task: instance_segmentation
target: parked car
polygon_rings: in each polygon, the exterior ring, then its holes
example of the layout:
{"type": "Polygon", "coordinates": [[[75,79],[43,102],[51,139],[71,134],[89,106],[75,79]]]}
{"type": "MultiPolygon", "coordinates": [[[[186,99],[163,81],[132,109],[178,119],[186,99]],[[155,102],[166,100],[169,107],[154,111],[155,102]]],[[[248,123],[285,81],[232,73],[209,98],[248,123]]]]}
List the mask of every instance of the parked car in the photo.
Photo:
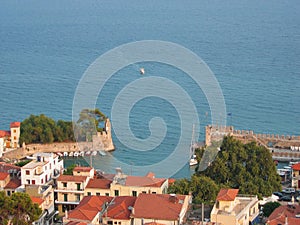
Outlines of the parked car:
{"type": "Polygon", "coordinates": [[[280,197],[279,198],[283,197],[283,194],[280,192],[273,192],[273,195],[280,197]]]}
{"type": "Polygon", "coordinates": [[[292,197],[288,195],[289,196],[284,196],[279,199],[279,201],[286,201],[291,202],[292,201],[292,197]]]}
{"type": "Polygon", "coordinates": [[[282,193],[285,194],[295,194],[295,188],[287,188],[283,190],[282,193]]]}

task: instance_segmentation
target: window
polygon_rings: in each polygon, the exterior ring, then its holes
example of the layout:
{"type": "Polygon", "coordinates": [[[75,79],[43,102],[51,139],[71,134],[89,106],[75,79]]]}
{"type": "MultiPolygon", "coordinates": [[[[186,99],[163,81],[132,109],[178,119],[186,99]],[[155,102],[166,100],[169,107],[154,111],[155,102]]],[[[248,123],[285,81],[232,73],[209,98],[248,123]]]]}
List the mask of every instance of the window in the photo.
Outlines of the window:
{"type": "Polygon", "coordinates": [[[80,190],[81,183],[76,183],[77,186],[77,190],[80,190]]]}
{"type": "Polygon", "coordinates": [[[115,196],[119,196],[119,190],[115,190],[114,192],[115,196]]]}
{"type": "Polygon", "coordinates": [[[132,191],[132,196],[136,197],[137,195],[137,191],[132,191]]]}
{"type": "Polygon", "coordinates": [[[43,179],[41,179],[41,184],[43,184],[43,179]]]}
{"type": "Polygon", "coordinates": [[[26,170],[26,175],[30,175],[30,171],[28,170],[26,170]]]}
{"type": "Polygon", "coordinates": [[[65,182],[63,182],[63,187],[67,187],[67,183],[65,182]]]}
{"type": "Polygon", "coordinates": [[[156,194],[156,192],[152,192],[152,194],[156,194]]]}
{"type": "Polygon", "coordinates": [[[34,185],[35,184],[35,180],[32,180],[32,184],[34,185]]]}
{"type": "Polygon", "coordinates": [[[100,196],[100,193],[98,192],[97,191],[96,196],[100,196]]]}
{"type": "Polygon", "coordinates": [[[11,194],[11,192],[9,191],[7,191],[7,195],[10,196],[11,194]]]}
{"type": "Polygon", "coordinates": [[[105,196],[109,196],[109,193],[105,193],[105,196]]]}
{"type": "Polygon", "coordinates": [[[64,201],[67,202],[68,200],[68,194],[64,194],[64,201]]]}
{"type": "Polygon", "coordinates": [[[114,223],[112,221],[108,221],[107,223],[108,225],[112,225],[114,223]]]}
{"type": "Polygon", "coordinates": [[[80,194],[75,194],[76,200],[76,202],[80,202],[80,194]]]}
{"type": "Polygon", "coordinates": [[[28,179],[26,180],[27,184],[30,184],[30,180],[28,179]]]}
{"type": "Polygon", "coordinates": [[[17,139],[15,135],[14,138],[15,141],[17,139]]]}
{"type": "Polygon", "coordinates": [[[115,220],[114,224],[118,224],[117,223],[115,220]]]}
{"type": "Polygon", "coordinates": [[[146,194],[146,191],[142,191],[142,193],[146,194]]]}
{"type": "Polygon", "coordinates": [[[87,195],[90,196],[91,196],[91,192],[87,192],[87,195]]]}
{"type": "Polygon", "coordinates": [[[121,222],[118,222],[119,225],[121,225],[121,222]]]}

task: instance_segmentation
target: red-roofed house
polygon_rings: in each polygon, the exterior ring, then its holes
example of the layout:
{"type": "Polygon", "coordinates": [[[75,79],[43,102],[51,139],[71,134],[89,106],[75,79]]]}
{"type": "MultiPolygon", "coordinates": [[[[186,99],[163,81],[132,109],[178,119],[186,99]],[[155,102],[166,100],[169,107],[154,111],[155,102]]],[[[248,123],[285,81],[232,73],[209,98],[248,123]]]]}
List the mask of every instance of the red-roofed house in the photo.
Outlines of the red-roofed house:
{"type": "Polygon", "coordinates": [[[101,220],[101,218],[100,214],[111,201],[114,197],[102,196],[85,196],[80,203],[76,208],[71,211],[67,212],[66,213],[65,217],[63,219],[64,223],[67,222],[71,221],[76,222],[84,222],[90,224],[100,224],[101,220]]]}
{"type": "Polygon", "coordinates": [[[275,209],[269,217],[267,223],[269,225],[287,224],[290,225],[299,225],[300,223],[300,206],[297,204],[292,205],[288,204],[290,205],[283,205],[275,209]]]}
{"type": "Polygon", "coordinates": [[[6,148],[18,148],[19,146],[20,129],[21,123],[19,122],[12,122],[10,125],[10,131],[2,130],[0,130],[0,157],[2,157],[2,153],[4,152],[6,148]]]}
{"type": "Polygon", "coordinates": [[[90,179],[85,189],[85,196],[93,195],[102,196],[109,196],[110,194],[110,185],[112,182],[112,180],[104,179],[90,179]]]}
{"type": "Polygon", "coordinates": [[[84,167],[76,166],[73,170],[73,175],[76,176],[89,176],[87,177],[93,178],[94,176],[94,168],[90,167],[84,167]]]}
{"type": "Polygon", "coordinates": [[[131,223],[131,209],[133,209],[133,207],[137,198],[136,197],[128,196],[118,196],[120,197],[115,197],[108,205],[106,212],[102,215],[104,225],[105,224],[113,224],[130,225],[131,223]]]}
{"type": "Polygon", "coordinates": [[[295,189],[300,189],[300,163],[298,163],[293,165],[292,166],[292,187],[297,188],[295,189]]]}
{"type": "Polygon", "coordinates": [[[141,193],[147,193],[160,194],[167,193],[168,185],[168,179],[162,178],[156,178],[153,173],[149,172],[146,176],[129,176],[121,173],[117,173],[114,178],[113,181],[110,186],[111,196],[137,196],[141,193]]]}
{"type": "Polygon", "coordinates": [[[184,223],[190,200],[190,196],[185,195],[163,194],[147,194],[142,193],[138,197],[134,205],[133,213],[132,214],[132,218],[134,218],[134,225],[139,225],[145,223],[150,223],[154,222],[162,224],[175,224],[179,225],[184,223]]]}
{"type": "Polygon", "coordinates": [[[20,187],[21,185],[21,180],[16,178],[12,178],[14,179],[10,179],[9,183],[4,187],[4,189],[6,193],[6,195],[10,196],[10,195],[16,191],[16,189],[20,187]]]}
{"type": "Polygon", "coordinates": [[[254,222],[258,217],[259,212],[258,205],[259,202],[257,196],[238,196],[238,189],[221,189],[218,195],[212,211],[211,212],[211,221],[217,224],[228,225],[232,225],[249,224],[254,222]]]}

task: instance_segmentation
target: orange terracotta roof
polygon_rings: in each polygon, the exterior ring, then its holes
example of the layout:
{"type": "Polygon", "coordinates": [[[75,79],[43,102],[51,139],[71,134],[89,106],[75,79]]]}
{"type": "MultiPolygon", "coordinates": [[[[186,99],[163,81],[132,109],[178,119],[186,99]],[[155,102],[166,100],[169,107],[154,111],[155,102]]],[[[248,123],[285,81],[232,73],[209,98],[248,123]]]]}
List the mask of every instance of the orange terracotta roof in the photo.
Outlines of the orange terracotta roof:
{"type": "Polygon", "coordinates": [[[15,189],[21,186],[21,180],[19,179],[11,179],[7,185],[6,185],[4,189],[15,189]]]}
{"type": "Polygon", "coordinates": [[[4,172],[0,172],[0,180],[5,180],[9,175],[9,173],[4,172]]]}
{"type": "Polygon", "coordinates": [[[300,171],[300,163],[299,163],[292,165],[292,169],[295,170],[300,171]]]}
{"type": "Polygon", "coordinates": [[[222,201],[233,201],[237,195],[239,191],[239,189],[221,189],[218,194],[217,199],[217,200],[222,201]]]}
{"type": "Polygon", "coordinates": [[[296,215],[300,213],[300,206],[296,204],[294,205],[284,205],[280,206],[274,210],[268,219],[268,224],[271,225],[285,224],[286,217],[287,217],[287,221],[289,225],[299,225],[300,223],[300,218],[296,218],[296,215]]]}
{"type": "Polygon", "coordinates": [[[129,186],[146,187],[161,187],[166,180],[167,179],[161,178],[154,178],[146,176],[127,176],[125,184],[125,186],[129,186]]]}
{"type": "Polygon", "coordinates": [[[78,167],[74,167],[73,171],[84,172],[89,172],[94,168],[90,167],[82,167],[76,166],[78,167]]]}
{"type": "Polygon", "coordinates": [[[39,205],[39,206],[45,201],[41,198],[35,197],[30,196],[31,199],[33,203],[35,203],[39,205]]]}
{"type": "Polygon", "coordinates": [[[6,137],[10,137],[11,135],[10,131],[0,130],[0,138],[6,137]]]}
{"type": "Polygon", "coordinates": [[[136,197],[128,196],[117,196],[109,206],[107,212],[107,216],[112,219],[130,220],[131,211],[129,209],[130,206],[133,207],[136,200],[136,197]]]}
{"type": "Polygon", "coordinates": [[[87,177],[88,176],[81,176],[65,175],[60,175],[58,179],[56,180],[58,181],[65,182],[63,181],[67,182],[72,181],[77,182],[81,182],[86,181],[87,177]]]}
{"type": "Polygon", "coordinates": [[[81,220],[85,220],[92,221],[102,209],[102,207],[105,203],[106,202],[110,202],[113,198],[114,197],[104,196],[85,196],[81,201],[77,207],[73,210],[68,213],[68,218],[72,219],[81,220]]]}
{"type": "Polygon", "coordinates": [[[7,172],[8,174],[8,170],[14,169],[18,171],[22,170],[21,169],[21,167],[11,164],[3,162],[0,162],[0,172],[7,172]]]}
{"type": "Polygon", "coordinates": [[[109,189],[110,187],[111,182],[112,184],[112,180],[102,179],[90,179],[86,187],[87,188],[92,188],[105,189],[109,189]]]}
{"type": "Polygon", "coordinates": [[[168,182],[170,186],[171,184],[175,183],[176,179],[172,178],[170,178],[169,177],[168,182]]]}
{"type": "Polygon", "coordinates": [[[17,128],[21,126],[21,122],[11,122],[10,124],[10,128],[17,128]]]}
{"type": "Polygon", "coordinates": [[[134,213],[132,216],[135,218],[153,219],[168,220],[175,220],[177,221],[183,206],[183,202],[187,196],[181,195],[172,196],[167,194],[148,194],[140,193],[134,205],[134,213]]]}

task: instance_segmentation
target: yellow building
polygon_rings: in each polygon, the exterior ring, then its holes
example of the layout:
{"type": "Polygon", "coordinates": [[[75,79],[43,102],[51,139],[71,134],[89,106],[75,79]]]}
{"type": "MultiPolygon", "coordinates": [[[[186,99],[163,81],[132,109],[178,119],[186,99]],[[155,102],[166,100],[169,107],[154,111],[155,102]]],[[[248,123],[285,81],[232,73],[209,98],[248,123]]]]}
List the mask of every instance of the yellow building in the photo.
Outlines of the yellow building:
{"type": "Polygon", "coordinates": [[[75,208],[83,198],[84,197],[85,189],[90,179],[93,178],[94,174],[94,169],[90,167],[75,167],[73,170],[73,175],[60,175],[58,179],[57,180],[57,187],[55,191],[57,194],[57,198],[55,201],[58,207],[58,209],[60,213],[65,212],[65,210],[70,210],[75,208]]]}
{"type": "Polygon", "coordinates": [[[156,194],[160,194],[167,193],[168,185],[168,179],[162,178],[155,178],[155,174],[150,172],[145,176],[130,176],[123,174],[119,171],[115,176],[110,186],[110,196],[137,196],[141,193],[156,194]]]}
{"type": "Polygon", "coordinates": [[[216,202],[211,213],[211,222],[213,222],[217,225],[248,225],[253,223],[257,218],[259,213],[258,204],[258,200],[257,196],[248,196],[238,195],[238,189],[221,189],[217,197],[216,202]]]}

